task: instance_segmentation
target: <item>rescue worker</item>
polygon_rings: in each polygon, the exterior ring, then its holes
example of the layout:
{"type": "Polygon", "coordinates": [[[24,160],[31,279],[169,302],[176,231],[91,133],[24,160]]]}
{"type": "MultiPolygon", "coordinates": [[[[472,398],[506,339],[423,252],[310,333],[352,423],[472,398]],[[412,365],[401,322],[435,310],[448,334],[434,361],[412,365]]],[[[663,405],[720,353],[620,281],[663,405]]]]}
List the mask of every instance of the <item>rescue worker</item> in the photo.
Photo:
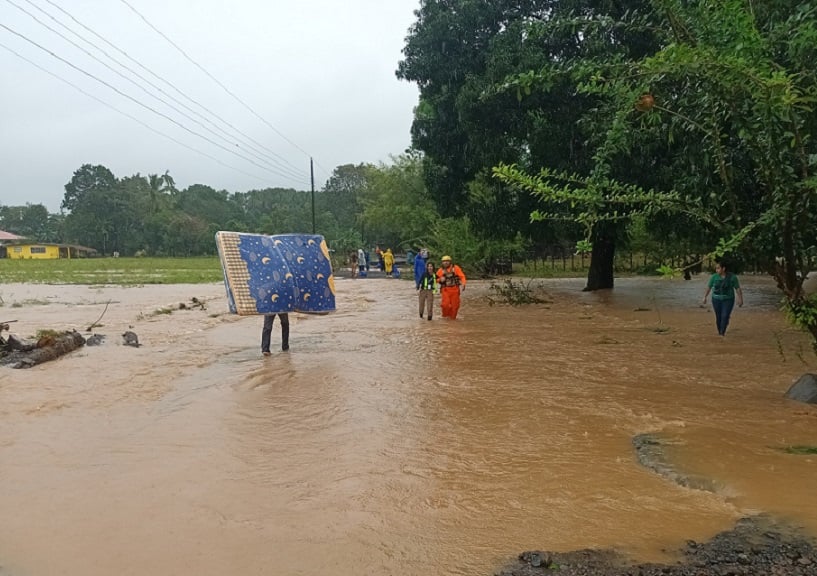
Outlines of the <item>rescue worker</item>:
{"type": "Polygon", "coordinates": [[[456,319],[460,304],[460,293],[465,290],[466,281],[466,277],[461,268],[457,265],[453,264],[451,257],[446,255],[442,257],[442,266],[437,272],[437,277],[441,295],[441,301],[442,317],[447,318],[456,319]]]}

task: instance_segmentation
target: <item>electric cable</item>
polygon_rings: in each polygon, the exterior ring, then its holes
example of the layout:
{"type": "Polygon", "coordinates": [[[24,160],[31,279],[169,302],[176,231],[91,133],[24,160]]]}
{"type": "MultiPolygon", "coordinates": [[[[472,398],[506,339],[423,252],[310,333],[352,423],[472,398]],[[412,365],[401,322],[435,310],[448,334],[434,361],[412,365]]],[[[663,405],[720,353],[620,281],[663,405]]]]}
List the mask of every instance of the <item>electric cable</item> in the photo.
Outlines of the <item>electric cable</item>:
{"type": "MultiPolygon", "coordinates": [[[[79,20],[71,13],[51,0],[45,0],[45,2],[57,9],[79,26],[118,52],[153,77],[166,85],[183,97],[256,146],[256,150],[261,150],[285,163],[299,176],[304,176],[304,171],[293,164],[289,160],[262,144],[186,93],[181,90],[173,83],[155,72],[131,56],[125,51],[79,20]]],[[[124,68],[146,81],[143,77],[133,70],[115,59],[89,40],[83,39],[124,68]]],[[[41,9],[30,0],[25,0],[53,19],[54,17],[41,9]]],[[[182,105],[184,105],[159,87],[155,88],[182,105]]],[[[189,110],[203,118],[200,114],[185,106],[189,110]]],[[[211,124],[216,125],[211,120],[207,119],[211,124]]]]}
{"type": "Polygon", "coordinates": [[[152,29],[169,43],[185,57],[190,62],[202,71],[206,75],[217,84],[228,94],[238,102],[246,109],[266,125],[284,140],[310,158],[311,155],[287,137],[268,121],[264,118],[245,102],[189,55],[177,44],[155,26],[143,15],[126,0],[119,0],[124,4],[132,11],[152,29]]]}
{"type": "MultiPolygon", "coordinates": [[[[209,128],[171,104],[147,90],[144,86],[123,74],[106,63],[84,48],[41,20],[21,6],[17,4],[12,0],[5,1],[29,16],[42,26],[46,28],[89,56],[125,80],[129,82],[150,96],[156,99],[184,117],[203,128],[217,138],[224,140],[223,136],[219,135],[209,128]]],[[[278,168],[271,165],[264,166],[230,149],[220,145],[207,137],[208,142],[215,144],[249,162],[280,177],[292,180],[302,177],[302,173],[295,176],[282,173],[278,168]]],[[[269,162],[259,157],[255,154],[247,152],[261,162],[269,164],[269,162]]],[[[240,149],[242,148],[237,144],[227,141],[230,144],[240,149]]],[[[197,135],[201,136],[203,135],[193,132],[197,135]]],[[[166,119],[170,117],[165,115],[166,119]]]]}
{"type": "Polygon", "coordinates": [[[111,104],[94,95],[68,80],[42,66],[11,48],[0,42],[0,46],[17,57],[38,69],[68,85],[84,95],[96,101],[141,125],[151,131],[181,146],[199,154],[225,167],[259,180],[265,182],[264,178],[226,163],[208,153],[191,146],[153,127],[134,116],[117,108],[111,104]]]}
{"type": "Polygon", "coordinates": [[[0,22],[0,27],[31,44],[77,71],[91,78],[138,105],[163,118],[169,121],[185,131],[198,137],[254,165],[279,177],[286,177],[228,148],[206,136],[195,131],[182,124],[173,118],[140,101],[104,80],[76,65],[21,33],[0,22]]]}

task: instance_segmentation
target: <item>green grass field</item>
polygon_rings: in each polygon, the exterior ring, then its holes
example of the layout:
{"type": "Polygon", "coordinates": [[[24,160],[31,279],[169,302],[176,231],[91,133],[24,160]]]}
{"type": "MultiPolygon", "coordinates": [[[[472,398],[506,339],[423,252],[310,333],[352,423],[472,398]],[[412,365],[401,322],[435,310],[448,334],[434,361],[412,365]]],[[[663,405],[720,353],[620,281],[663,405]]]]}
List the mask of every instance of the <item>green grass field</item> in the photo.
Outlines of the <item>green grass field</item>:
{"type": "MultiPolygon", "coordinates": [[[[32,259],[15,260],[11,259],[0,259],[0,283],[29,283],[94,285],[99,284],[122,285],[196,283],[222,282],[223,274],[218,257],[208,257],[170,258],[93,258],[48,260],[32,259]]],[[[578,257],[573,260],[520,263],[514,263],[513,270],[515,276],[541,278],[582,277],[587,275],[589,258],[583,262],[578,257]]],[[[630,275],[626,270],[617,269],[618,275],[630,275]]],[[[339,263],[333,262],[336,271],[339,263]]]]}
{"type": "Polygon", "coordinates": [[[223,277],[220,263],[217,257],[197,257],[193,258],[97,258],[46,260],[22,260],[0,259],[0,283],[85,284],[89,285],[102,284],[125,285],[156,284],[205,283],[222,281],[223,277]]]}

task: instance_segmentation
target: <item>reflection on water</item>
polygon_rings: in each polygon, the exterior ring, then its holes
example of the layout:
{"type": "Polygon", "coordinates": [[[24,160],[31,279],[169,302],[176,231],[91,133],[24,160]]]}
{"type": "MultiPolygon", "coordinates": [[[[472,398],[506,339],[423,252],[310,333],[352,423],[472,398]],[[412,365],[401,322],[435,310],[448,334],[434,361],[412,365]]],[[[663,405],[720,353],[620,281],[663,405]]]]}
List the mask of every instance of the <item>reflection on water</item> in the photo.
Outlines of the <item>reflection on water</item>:
{"type": "MultiPolygon", "coordinates": [[[[777,297],[766,279],[745,278],[746,306],[736,312],[728,338],[719,339],[709,310],[698,308],[705,278],[688,281],[622,279],[613,293],[580,293],[581,281],[547,281],[552,304],[517,308],[487,305],[487,284],[469,283],[460,320],[426,322],[417,317],[412,283],[378,279],[338,280],[338,313],[327,317],[294,316],[290,351],[263,360],[258,351],[261,318],[178,316],[135,325],[152,344],[136,350],[110,345],[25,372],[0,371],[0,563],[15,574],[275,573],[286,574],[486,574],[523,548],[616,547],[639,559],[658,559],[690,538],[700,540],[728,527],[739,515],[764,510],[817,533],[817,503],[812,495],[817,458],[788,456],[777,449],[790,444],[816,444],[817,410],[781,399],[791,380],[816,366],[804,336],[789,329],[774,311],[777,297]],[[671,456],[689,473],[709,477],[719,489],[714,494],[677,487],[637,465],[630,439],[641,432],[660,432],[676,440],[671,456]]],[[[70,322],[74,309],[53,304],[36,313],[70,322]]],[[[212,286],[208,295],[220,302],[220,287],[212,286]]]]}

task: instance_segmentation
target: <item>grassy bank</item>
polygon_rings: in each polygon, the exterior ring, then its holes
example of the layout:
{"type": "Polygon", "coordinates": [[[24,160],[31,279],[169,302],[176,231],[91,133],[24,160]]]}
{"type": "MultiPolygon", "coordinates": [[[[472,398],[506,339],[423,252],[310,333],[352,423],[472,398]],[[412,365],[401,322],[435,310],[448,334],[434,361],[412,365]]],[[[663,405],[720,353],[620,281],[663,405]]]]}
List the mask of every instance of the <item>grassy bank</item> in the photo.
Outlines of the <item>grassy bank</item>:
{"type": "Polygon", "coordinates": [[[194,258],[101,258],[45,260],[22,260],[0,259],[0,283],[92,284],[109,284],[122,285],[200,283],[218,282],[223,279],[221,266],[217,257],[198,257],[194,258]]]}

